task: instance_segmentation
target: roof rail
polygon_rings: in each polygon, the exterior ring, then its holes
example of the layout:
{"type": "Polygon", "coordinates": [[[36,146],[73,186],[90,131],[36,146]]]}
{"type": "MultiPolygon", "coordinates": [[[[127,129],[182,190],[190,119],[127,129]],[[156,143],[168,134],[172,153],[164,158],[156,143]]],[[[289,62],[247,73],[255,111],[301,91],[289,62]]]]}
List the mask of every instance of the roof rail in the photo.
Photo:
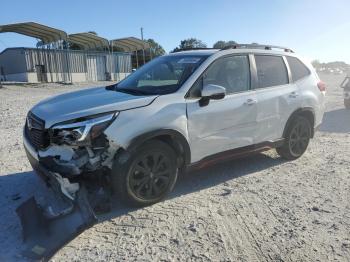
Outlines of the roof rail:
{"type": "Polygon", "coordinates": [[[268,50],[277,49],[281,49],[285,52],[295,53],[289,48],[278,46],[270,45],[252,44],[236,44],[234,45],[230,45],[223,48],[220,50],[235,49],[247,48],[256,49],[261,49],[268,50]]]}
{"type": "Polygon", "coordinates": [[[174,51],[171,52],[174,53],[184,51],[199,50],[212,50],[217,48],[195,48],[189,47],[191,48],[186,48],[178,49],[174,51]]]}

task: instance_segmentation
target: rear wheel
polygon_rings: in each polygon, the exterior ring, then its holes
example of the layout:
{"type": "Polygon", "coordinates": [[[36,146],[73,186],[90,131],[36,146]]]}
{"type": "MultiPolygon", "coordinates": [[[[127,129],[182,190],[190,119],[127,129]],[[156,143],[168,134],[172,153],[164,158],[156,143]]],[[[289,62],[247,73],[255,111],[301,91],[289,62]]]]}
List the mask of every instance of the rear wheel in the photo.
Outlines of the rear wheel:
{"type": "Polygon", "coordinates": [[[117,190],[120,197],[132,205],[141,206],[150,205],[160,201],[173,189],[177,179],[177,166],[176,155],[173,149],[165,143],[157,140],[152,140],[140,146],[130,158],[123,165],[116,162],[113,168],[113,186],[117,190]]]}
{"type": "Polygon", "coordinates": [[[346,109],[350,109],[350,99],[344,99],[344,105],[346,109]]]}
{"type": "Polygon", "coordinates": [[[311,135],[311,126],[310,121],[306,118],[301,116],[297,116],[288,127],[285,137],[285,142],[282,147],[276,148],[277,153],[284,158],[288,160],[293,160],[299,158],[306,150],[308,146],[311,135]]]}

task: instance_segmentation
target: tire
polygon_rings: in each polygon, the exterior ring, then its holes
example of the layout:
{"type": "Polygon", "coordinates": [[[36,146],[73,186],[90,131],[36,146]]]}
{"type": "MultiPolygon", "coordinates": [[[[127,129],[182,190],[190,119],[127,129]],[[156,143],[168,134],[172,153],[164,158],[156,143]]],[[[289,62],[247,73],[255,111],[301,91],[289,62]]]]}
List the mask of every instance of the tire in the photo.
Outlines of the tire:
{"type": "Polygon", "coordinates": [[[158,140],[151,140],[138,147],[122,165],[119,158],[116,159],[112,170],[112,177],[113,187],[119,197],[128,204],[134,206],[144,206],[151,205],[160,201],[166,197],[168,193],[172,190],[176,182],[178,173],[177,162],[177,157],[173,149],[167,144],[158,140]]]}
{"type": "Polygon", "coordinates": [[[344,105],[346,109],[350,109],[350,99],[344,99],[344,105]]]}
{"type": "Polygon", "coordinates": [[[285,136],[285,140],[284,144],[280,147],[276,148],[278,154],[285,159],[290,160],[294,160],[302,156],[306,150],[308,146],[311,136],[311,132],[312,128],[310,122],[307,118],[300,116],[296,116],[288,127],[285,136]]]}

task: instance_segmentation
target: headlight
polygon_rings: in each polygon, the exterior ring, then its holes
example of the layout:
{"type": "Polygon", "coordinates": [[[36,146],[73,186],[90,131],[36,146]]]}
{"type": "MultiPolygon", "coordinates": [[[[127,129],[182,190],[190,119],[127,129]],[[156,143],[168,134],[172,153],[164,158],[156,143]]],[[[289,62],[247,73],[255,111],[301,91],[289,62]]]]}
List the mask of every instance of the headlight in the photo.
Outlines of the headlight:
{"type": "Polygon", "coordinates": [[[82,119],[75,120],[53,126],[51,129],[51,134],[54,140],[71,144],[82,142],[89,139],[93,139],[99,136],[111,123],[115,119],[119,112],[113,113],[101,114],[93,116],[86,117],[82,119]]]}

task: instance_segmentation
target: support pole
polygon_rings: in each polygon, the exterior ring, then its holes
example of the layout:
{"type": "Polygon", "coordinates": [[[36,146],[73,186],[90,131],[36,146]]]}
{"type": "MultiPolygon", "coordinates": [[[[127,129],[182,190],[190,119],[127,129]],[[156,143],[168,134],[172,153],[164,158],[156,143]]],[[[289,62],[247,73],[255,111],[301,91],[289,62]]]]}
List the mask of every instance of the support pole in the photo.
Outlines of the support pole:
{"type": "Polygon", "coordinates": [[[142,49],[143,55],[143,64],[147,63],[145,61],[145,51],[146,50],[142,49]]]}
{"type": "MultiPolygon", "coordinates": [[[[143,56],[143,64],[145,64],[145,52],[144,48],[142,48],[143,56]]],[[[141,27],[141,40],[144,41],[143,34],[143,27],[141,27]]]]}
{"type": "Polygon", "coordinates": [[[150,55],[150,59],[151,61],[153,57],[152,56],[152,48],[150,46],[149,51],[150,55]]]}
{"type": "Polygon", "coordinates": [[[136,50],[135,52],[136,56],[136,60],[137,68],[139,68],[138,55],[138,51],[136,50]]]}
{"type": "Polygon", "coordinates": [[[114,57],[113,56],[113,49],[112,42],[109,42],[109,46],[108,46],[110,57],[110,80],[113,81],[114,81],[113,72],[114,57]]]}

